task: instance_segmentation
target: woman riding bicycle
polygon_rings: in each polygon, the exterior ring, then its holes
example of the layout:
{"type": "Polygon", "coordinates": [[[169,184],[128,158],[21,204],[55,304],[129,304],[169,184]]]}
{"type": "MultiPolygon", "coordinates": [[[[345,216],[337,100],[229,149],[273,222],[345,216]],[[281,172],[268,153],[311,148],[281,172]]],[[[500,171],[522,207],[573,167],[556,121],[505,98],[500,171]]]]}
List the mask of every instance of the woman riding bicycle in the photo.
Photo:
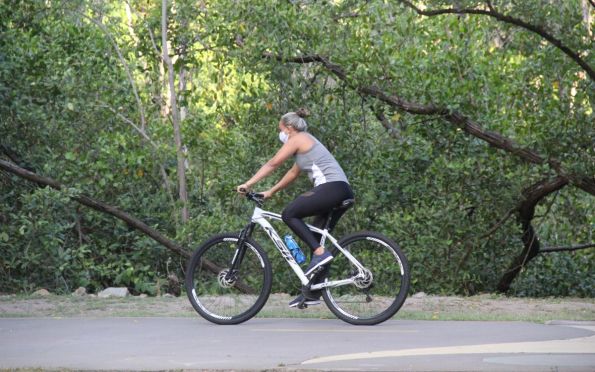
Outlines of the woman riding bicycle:
{"type": "MultiPolygon", "coordinates": [[[[353,199],[353,193],[343,170],[331,153],[313,136],[307,132],[307,124],[304,119],[307,115],[307,110],[301,109],[296,112],[289,112],[282,116],[279,122],[279,138],[283,144],[276,154],[257,171],[248,181],[237,187],[237,191],[243,194],[258,182],[271,174],[287,160],[291,157],[295,157],[295,164],[273,187],[263,193],[265,200],[277,192],[285,188],[298,178],[301,172],[305,172],[314,184],[314,188],[296,197],[282,212],[282,219],[300,239],[306,243],[312,251],[312,258],[304,274],[308,276],[333,259],[332,254],[321,245],[319,240],[308,228],[302,218],[316,215],[315,226],[326,220],[329,213],[343,201],[347,199],[353,199]]],[[[302,294],[288,304],[295,307],[304,299],[302,294]]],[[[305,303],[311,305],[319,303],[317,299],[307,299],[305,303]]],[[[336,215],[329,230],[333,228],[341,215],[336,215]]]]}

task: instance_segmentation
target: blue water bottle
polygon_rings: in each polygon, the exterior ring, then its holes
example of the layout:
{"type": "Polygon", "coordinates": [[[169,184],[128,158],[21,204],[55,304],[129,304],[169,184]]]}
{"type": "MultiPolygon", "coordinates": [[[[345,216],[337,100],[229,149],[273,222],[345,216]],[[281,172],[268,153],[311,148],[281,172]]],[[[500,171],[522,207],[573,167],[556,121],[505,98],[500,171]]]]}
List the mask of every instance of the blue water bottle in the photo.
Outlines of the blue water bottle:
{"type": "Polygon", "coordinates": [[[287,234],[284,238],[285,243],[288,248],[292,254],[298,264],[303,264],[306,260],[306,258],[296,242],[291,235],[287,234]]]}

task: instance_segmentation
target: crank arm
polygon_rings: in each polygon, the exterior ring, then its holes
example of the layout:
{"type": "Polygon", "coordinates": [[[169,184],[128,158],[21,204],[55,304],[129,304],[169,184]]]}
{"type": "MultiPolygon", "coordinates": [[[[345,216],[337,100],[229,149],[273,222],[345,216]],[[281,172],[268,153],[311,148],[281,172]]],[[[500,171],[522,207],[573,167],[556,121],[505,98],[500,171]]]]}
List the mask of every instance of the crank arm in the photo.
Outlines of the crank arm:
{"type": "Polygon", "coordinates": [[[322,283],[315,284],[310,287],[310,290],[313,291],[323,289],[329,287],[336,287],[353,284],[355,281],[354,277],[349,279],[340,280],[334,281],[326,281],[322,283]]]}

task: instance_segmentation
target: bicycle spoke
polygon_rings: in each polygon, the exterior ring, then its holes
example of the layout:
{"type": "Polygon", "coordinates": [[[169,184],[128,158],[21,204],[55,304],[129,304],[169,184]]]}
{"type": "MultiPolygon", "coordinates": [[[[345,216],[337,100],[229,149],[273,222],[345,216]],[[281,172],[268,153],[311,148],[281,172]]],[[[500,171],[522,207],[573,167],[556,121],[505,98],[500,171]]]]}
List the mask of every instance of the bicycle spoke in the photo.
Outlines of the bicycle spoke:
{"type": "MultiPolygon", "coordinates": [[[[342,247],[348,250],[365,268],[365,272],[354,280],[354,284],[326,288],[325,295],[328,299],[328,305],[335,314],[344,320],[356,324],[375,324],[392,316],[400,307],[404,301],[409,281],[408,275],[402,267],[407,267],[404,256],[399,257],[398,247],[378,239],[377,234],[369,233],[365,234],[355,235],[341,243],[342,247]]],[[[330,266],[329,273],[326,280],[334,281],[352,277],[358,273],[351,262],[343,254],[337,254],[330,266]]]]}
{"type": "Polygon", "coordinates": [[[237,323],[248,319],[257,313],[264,304],[270,290],[270,267],[265,266],[264,252],[260,252],[261,248],[256,248],[254,243],[246,243],[246,252],[240,265],[232,273],[230,265],[236,253],[237,238],[226,235],[214,238],[197,251],[197,256],[189,267],[186,284],[189,298],[197,311],[206,318],[217,323],[237,323]]]}

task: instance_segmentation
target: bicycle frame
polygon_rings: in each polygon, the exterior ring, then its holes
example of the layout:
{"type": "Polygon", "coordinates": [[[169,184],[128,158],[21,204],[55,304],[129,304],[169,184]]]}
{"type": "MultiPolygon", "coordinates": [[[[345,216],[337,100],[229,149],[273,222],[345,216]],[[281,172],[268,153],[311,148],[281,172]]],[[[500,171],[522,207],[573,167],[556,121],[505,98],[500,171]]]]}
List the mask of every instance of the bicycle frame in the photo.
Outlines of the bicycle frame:
{"type": "MultiPolygon", "coordinates": [[[[274,228],[267,219],[282,221],[281,215],[273,212],[266,211],[256,206],[251,219],[251,224],[243,231],[246,235],[250,235],[255,224],[260,225],[271,239],[285,260],[298,277],[304,286],[308,286],[310,281],[302,269],[297,263],[289,250],[274,228]]],[[[333,236],[329,233],[327,229],[320,229],[307,223],[306,225],[310,230],[321,235],[321,246],[327,240],[331,242],[342,254],[346,256],[349,260],[358,270],[358,274],[351,278],[333,281],[326,281],[322,283],[315,284],[310,287],[310,290],[317,290],[329,287],[335,287],[354,283],[356,278],[361,277],[365,277],[365,269],[357,259],[350,254],[350,252],[341,247],[333,236]]],[[[233,261],[232,267],[235,267],[238,257],[241,263],[243,252],[236,251],[233,261]]]]}

